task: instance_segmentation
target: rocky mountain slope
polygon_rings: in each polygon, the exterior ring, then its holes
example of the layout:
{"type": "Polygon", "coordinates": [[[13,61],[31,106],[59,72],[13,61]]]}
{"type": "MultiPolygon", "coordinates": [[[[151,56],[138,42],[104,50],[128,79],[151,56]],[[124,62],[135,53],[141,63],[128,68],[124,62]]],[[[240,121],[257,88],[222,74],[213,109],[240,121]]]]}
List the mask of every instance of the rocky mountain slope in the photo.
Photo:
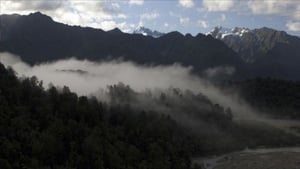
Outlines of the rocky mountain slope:
{"type": "Polygon", "coordinates": [[[133,34],[141,34],[145,36],[152,36],[150,37],[158,38],[166,34],[155,30],[154,31],[148,28],[142,26],[137,28],[133,31],[133,34]]]}
{"type": "Polygon", "coordinates": [[[229,29],[221,27],[217,27],[208,34],[215,38],[223,41],[227,45],[240,55],[241,58],[247,63],[250,68],[253,75],[269,76],[274,77],[280,78],[295,79],[300,79],[296,72],[299,72],[300,56],[299,57],[300,49],[300,37],[292,36],[283,31],[279,31],[272,29],[264,27],[259,29],[255,29],[251,30],[247,28],[237,28],[229,29]]]}

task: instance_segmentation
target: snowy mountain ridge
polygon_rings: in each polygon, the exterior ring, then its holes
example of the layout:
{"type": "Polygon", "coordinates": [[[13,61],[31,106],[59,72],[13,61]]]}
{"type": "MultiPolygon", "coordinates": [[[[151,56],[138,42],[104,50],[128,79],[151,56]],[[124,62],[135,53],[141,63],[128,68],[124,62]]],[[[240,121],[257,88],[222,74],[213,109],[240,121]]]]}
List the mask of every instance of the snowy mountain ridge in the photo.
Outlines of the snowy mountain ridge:
{"type": "Polygon", "coordinates": [[[229,35],[241,37],[246,33],[250,32],[251,30],[247,28],[241,28],[237,27],[233,28],[232,29],[219,26],[217,27],[216,27],[205,35],[210,35],[217,39],[223,39],[227,36],[231,36],[229,35]]]}
{"type": "Polygon", "coordinates": [[[141,34],[145,36],[151,36],[155,38],[158,38],[164,35],[164,33],[160,32],[159,32],[155,30],[154,31],[148,28],[141,26],[137,28],[133,31],[133,34],[141,34]]]}

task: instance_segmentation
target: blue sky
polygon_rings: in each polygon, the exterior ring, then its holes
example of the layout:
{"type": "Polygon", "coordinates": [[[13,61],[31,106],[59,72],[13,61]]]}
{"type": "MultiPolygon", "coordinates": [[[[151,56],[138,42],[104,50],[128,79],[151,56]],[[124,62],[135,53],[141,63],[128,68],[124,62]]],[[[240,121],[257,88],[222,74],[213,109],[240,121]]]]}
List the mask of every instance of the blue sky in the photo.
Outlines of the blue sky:
{"type": "Polygon", "coordinates": [[[1,0],[0,13],[12,14],[10,13],[28,14],[32,12],[39,11],[48,15],[57,21],[72,25],[88,26],[108,30],[118,27],[125,32],[132,32],[136,27],[143,26],[163,32],[178,31],[184,33],[190,33],[194,35],[198,33],[205,33],[217,26],[221,26],[231,28],[235,27],[260,28],[264,26],[285,31],[294,35],[300,36],[300,0],[60,0],[1,0]]]}

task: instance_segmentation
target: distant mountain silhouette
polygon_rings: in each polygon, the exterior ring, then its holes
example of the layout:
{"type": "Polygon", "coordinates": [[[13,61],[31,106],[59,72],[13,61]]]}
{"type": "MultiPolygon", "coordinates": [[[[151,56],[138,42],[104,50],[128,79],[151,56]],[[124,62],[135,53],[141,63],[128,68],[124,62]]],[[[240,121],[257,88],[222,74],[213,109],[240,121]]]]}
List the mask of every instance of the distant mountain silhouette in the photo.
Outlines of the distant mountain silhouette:
{"type": "MultiPolygon", "coordinates": [[[[191,36],[190,34],[184,35],[178,32],[170,32],[156,38],[139,34],[130,34],[124,33],[117,28],[106,32],[100,29],[96,29],[87,27],[71,26],[53,21],[51,17],[38,12],[27,15],[1,15],[0,44],[0,52],[8,52],[19,55],[26,62],[30,64],[34,64],[42,62],[53,61],[70,57],[75,57],[79,59],[87,59],[95,61],[120,58],[142,64],[162,64],[166,65],[176,63],[180,63],[186,66],[194,66],[194,73],[203,74],[207,69],[225,67],[233,67],[236,73],[232,78],[270,77],[285,79],[300,80],[300,42],[299,37],[289,35],[283,31],[279,31],[268,28],[264,28],[251,30],[246,28],[224,29],[219,27],[213,31],[208,35],[199,34],[195,36],[191,36]]],[[[226,69],[218,69],[221,71],[226,69]]]]}
{"type": "Polygon", "coordinates": [[[31,64],[49,61],[71,57],[75,57],[81,59],[87,59],[95,61],[100,60],[121,58],[143,64],[167,64],[180,63],[187,66],[193,66],[196,73],[200,73],[208,68],[228,65],[234,67],[238,73],[243,72],[243,62],[233,50],[228,47],[222,42],[211,37],[200,34],[194,37],[189,34],[185,36],[178,32],[171,32],[157,38],[149,36],[144,36],[140,34],[130,34],[124,33],[117,29],[105,32],[103,30],[77,26],[71,26],[53,21],[50,17],[39,12],[26,15],[1,15],[1,26],[0,51],[5,51],[20,55],[23,60],[31,64]]]}

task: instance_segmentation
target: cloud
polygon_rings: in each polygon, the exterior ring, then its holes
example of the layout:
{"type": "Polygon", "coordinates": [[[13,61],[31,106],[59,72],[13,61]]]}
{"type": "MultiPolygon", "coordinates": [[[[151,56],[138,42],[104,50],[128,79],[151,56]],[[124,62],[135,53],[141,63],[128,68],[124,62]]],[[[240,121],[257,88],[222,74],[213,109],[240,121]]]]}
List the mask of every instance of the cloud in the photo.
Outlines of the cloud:
{"type": "Polygon", "coordinates": [[[140,92],[144,92],[148,90],[168,90],[170,87],[179,89],[183,91],[188,90],[194,93],[202,93],[215,103],[228,107],[230,106],[234,112],[238,112],[237,116],[241,117],[246,115],[250,109],[240,104],[241,100],[236,101],[232,98],[221,93],[223,92],[205,80],[192,74],[192,67],[185,67],[178,64],[175,64],[167,66],[155,66],[139,65],[132,62],[124,62],[119,60],[102,62],[93,62],[86,60],[79,60],[72,58],[49,63],[45,63],[37,65],[31,66],[21,61],[19,57],[6,53],[0,53],[0,62],[6,66],[10,66],[17,72],[19,77],[25,76],[29,77],[36,76],[39,80],[43,80],[45,87],[50,83],[61,87],[65,85],[80,95],[89,95],[94,93],[97,91],[106,89],[108,85],[118,84],[120,82],[130,86],[135,91],[140,92]]]}
{"type": "Polygon", "coordinates": [[[143,5],[144,1],[145,0],[129,0],[128,4],[129,3],[131,5],[143,5]]]}
{"type": "Polygon", "coordinates": [[[147,20],[151,20],[155,19],[161,15],[156,11],[152,11],[154,12],[147,13],[143,13],[140,17],[142,20],[147,19],[147,20]]]}
{"type": "Polygon", "coordinates": [[[116,9],[120,9],[120,7],[119,3],[112,3],[111,6],[116,9]]]}
{"type": "Polygon", "coordinates": [[[144,66],[138,65],[132,62],[111,61],[107,62],[93,62],[86,60],[80,61],[82,60],[72,59],[62,60],[55,62],[36,65],[32,67],[21,61],[18,57],[5,53],[0,53],[0,61],[6,65],[12,66],[20,75],[31,76],[35,75],[40,79],[44,81],[44,84],[52,83],[61,86],[65,85],[69,86],[72,90],[77,92],[82,95],[87,95],[94,92],[100,88],[104,88],[108,85],[116,84],[122,82],[131,86],[134,90],[141,91],[147,88],[169,88],[170,86],[177,87],[184,89],[191,89],[196,90],[197,86],[194,84],[189,85],[184,81],[188,81],[191,70],[191,67],[184,67],[178,64],[167,66],[144,66]],[[72,72],[60,72],[56,70],[81,70],[88,73],[83,75],[72,72]]]}
{"type": "Polygon", "coordinates": [[[198,20],[197,22],[200,27],[203,28],[208,28],[208,24],[207,21],[203,20],[198,20]]]}
{"type": "Polygon", "coordinates": [[[243,12],[245,13],[250,12],[251,14],[255,14],[259,15],[264,14],[270,15],[271,14],[275,14],[279,15],[288,16],[298,17],[299,13],[300,5],[299,1],[295,0],[287,0],[283,1],[273,0],[245,0],[241,1],[237,0],[203,0],[202,3],[203,7],[208,11],[216,12],[219,11],[243,12]]]}
{"type": "Polygon", "coordinates": [[[86,60],[79,60],[72,58],[64,60],[60,60],[55,62],[39,64],[39,65],[30,66],[22,61],[19,57],[6,53],[0,53],[0,62],[7,66],[11,66],[18,74],[18,76],[37,76],[41,81],[42,79],[46,88],[49,83],[60,86],[69,86],[71,90],[76,92],[80,95],[88,95],[100,89],[105,89],[109,85],[117,84],[120,82],[130,86],[134,90],[138,92],[142,92],[148,89],[156,89],[163,90],[168,89],[171,87],[183,90],[189,90],[196,93],[199,92],[203,92],[214,98],[216,94],[217,90],[211,90],[209,86],[205,85],[204,81],[191,73],[193,67],[184,67],[178,64],[175,64],[167,66],[155,66],[139,65],[132,62],[124,62],[119,60],[103,62],[93,62],[86,60]]]}
{"type": "Polygon", "coordinates": [[[107,23],[113,23],[117,26],[122,23],[122,21],[117,21],[121,23],[117,23],[116,19],[126,19],[128,16],[121,12],[119,7],[117,3],[112,3],[105,1],[75,1],[71,0],[59,1],[46,0],[30,1],[25,1],[7,0],[5,1],[1,1],[1,13],[12,14],[12,13],[27,14],[38,11],[40,11],[52,17],[56,21],[65,23],[71,25],[91,26],[96,28],[100,28],[106,30],[110,29],[112,27],[107,25],[107,23]]]}
{"type": "Polygon", "coordinates": [[[182,25],[186,25],[190,23],[190,18],[188,17],[179,17],[179,20],[182,25]]]}
{"type": "Polygon", "coordinates": [[[203,6],[206,10],[211,11],[227,11],[231,9],[234,5],[236,0],[220,0],[222,1],[218,0],[203,0],[202,3],[203,6]]]}
{"type": "Polygon", "coordinates": [[[286,26],[289,31],[300,31],[300,21],[296,22],[295,22],[290,21],[286,23],[286,26]]]}
{"type": "Polygon", "coordinates": [[[291,7],[297,3],[298,4],[299,2],[292,0],[279,1],[271,0],[252,0],[248,2],[248,6],[254,15],[255,14],[278,14],[285,15],[289,13],[291,12],[287,10],[293,9],[291,7]]]}
{"type": "MultiPolygon", "coordinates": [[[[199,124],[199,120],[195,120],[195,115],[199,117],[199,113],[210,112],[214,103],[227,104],[231,104],[228,100],[218,96],[221,93],[213,87],[203,83],[201,79],[191,74],[192,67],[184,67],[178,64],[166,66],[146,66],[138,65],[132,62],[113,61],[103,62],[91,62],[87,60],[82,60],[70,59],[30,66],[20,60],[19,57],[6,53],[0,53],[0,62],[7,66],[10,65],[17,72],[19,77],[25,76],[29,77],[36,76],[39,80],[43,80],[43,84],[46,89],[48,84],[51,83],[59,89],[66,85],[74,92],[80,95],[91,95],[104,102],[121,105],[130,105],[131,109],[139,110],[154,111],[160,113],[169,115],[180,124],[190,127],[196,128],[199,124]],[[208,95],[211,99],[218,98],[218,101],[213,101],[213,104],[208,103],[206,97],[198,92],[203,92],[208,95]]],[[[244,116],[238,111],[235,112],[239,112],[240,116],[244,116]]]]}
{"type": "Polygon", "coordinates": [[[219,66],[217,67],[209,68],[204,71],[204,75],[205,73],[206,77],[211,78],[213,78],[221,76],[230,76],[234,74],[235,72],[235,68],[231,66],[219,66]]]}
{"type": "MultiPolygon", "coordinates": [[[[139,65],[132,62],[113,61],[101,62],[93,62],[86,60],[69,59],[48,63],[31,66],[25,63],[17,56],[7,53],[0,53],[0,62],[6,66],[11,66],[17,73],[19,77],[25,76],[29,77],[34,76],[43,81],[45,89],[49,83],[62,87],[66,85],[74,92],[80,95],[88,95],[99,96],[98,98],[107,101],[104,94],[107,93],[108,85],[119,84],[119,89],[127,89],[126,85],[130,86],[134,93],[140,93],[134,105],[147,107],[151,110],[157,110],[162,113],[170,111],[172,113],[175,111],[181,113],[181,115],[174,118],[180,122],[195,122],[194,118],[182,116],[182,110],[185,111],[187,107],[193,106],[200,107],[200,111],[205,105],[199,105],[196,98],[202,95],[212,101],[212,103],[221,105],[225,108],[230,107],[235,120],[241,120],[258,121],[276,127],[280,121],[262,117],[257,114],[256,110],[250,107],[235,91],[225,92],[209,82],[191,73],[193,67],[186,67],[176,64],[165,66],[155,66],[139,65]],[[155,94],[155,91],[164,92],[171,100],[171,107],[162,102],[157,100],[157,96],[151,94],[155,94]],[[177,93],[177,97],[171,96],[177,93]],[[180,91],[184,92],[181,97],[180,91]],[[181,103],[184,101],[188,103],[181,103]],[[181,99],[183,97],[186,99],[181,99]]],[[[223,71],[230,73],[234,71],[229,67],[217,67],[206,71],[214,76],[216,72],[223,71]]],[[[118,94],[117,98],[122,99],[118,94]]],[[[281,129],[287,129],[282,126],[281,129]]]]}
{"type": "MultiPolygon", "coordinates": [[[[291,31],[299,31],[297,23],[300,21],[300,4],[298,0],[286,0],[282,1],[276,0],[245,0],[241,1],[237,0],[203,0],[202,3],[203,9],[202,7],[200,11],[216,12],[234,12],[239,14],[254,15],[272,15],[283,16],[287,17],[291,20],[293,20],[297,21],[297,22],[288,22],[286,23],[286,27],[291,31]]],[[[226,20],[226,15],[222,13],[220,20],[218,21],[222,21],[222,22],[226,20]]]]}
{"type": "Polygon", "coordinates": [[[292,10],[293,12],[293,7],[298,6],[299,2],[292,0],[279,1],[271,0],[252,0],[248,2],[248,6],[253,14],[272,14],[289,15],[292,10]]]}
{"type": "Polygon", "coordinates": [[[203,0],[202,3],[204,9],[211,12],[225,11],[249,13],[257,15],[270,15],[274,14],[282,16],[289,16],[294,18],[295,19],[300,19],[300,4],[298,0],[286,0],[282,1],[276,0],[245,0],[241,1],[237,0],[203,0]]]}
{"type": "Polygon", "coordinates": [[[194,0],[179,0],[178,2],[180,6],[184,7],[185,8],[192,8],[194,5],[194,0]]]}
{"type": "MultiPolygon", "coordinates": [[[[287,0],[283,1],[271,0],[251,0],[247,2],[247,6],[252,14],[259,15],[272,15],[283,16],[287,17],[291,20],[293,20],[300,21],[300,4],[298,0],[287,0]]],[[[288,21],[285,26],[291,31],[299,31],[298,27],[297,22],[293,22],[288,21]]]]}
{"type": "Polygon", "coordinates": [[[56,10],[54,9],[59,8],[65,4],[61,1],[49,1],[45,0],[35,1],[23,1],[11,0],[7,0],[5,1],[1,1],[1,12],[4,13],[13,13],[17,12],[23,14],[27,14],[33,10],[37,9],[40,10],[47,11],[56,10]]]}
{"type": "Polygon", "coordinates": [[[300,2],[296,7],[294,12],[293,10],[293,15],[294,19],[300,20],[300,2]]]}
{"type": "Polygon", "coordinates": [[[252,14],[259,15],[272,15],[285,16],[294,21],[288,21],[285,26],[286,26],[289,31],[296,31],[294,32],[300,31],[300,4],[298,0],[287,0],[283,1],[267,0],[252,0],[247,3],[247,4],[252,14]]]}
{"type": "Polygon", "coordinates": [[[105,30],[109,30],[113,29],[117,27],[119,27],[119,26],[115,21],[111,20],[106,20],[99,23],[96,23],[95,27],[100,27],[105,30]]]}

